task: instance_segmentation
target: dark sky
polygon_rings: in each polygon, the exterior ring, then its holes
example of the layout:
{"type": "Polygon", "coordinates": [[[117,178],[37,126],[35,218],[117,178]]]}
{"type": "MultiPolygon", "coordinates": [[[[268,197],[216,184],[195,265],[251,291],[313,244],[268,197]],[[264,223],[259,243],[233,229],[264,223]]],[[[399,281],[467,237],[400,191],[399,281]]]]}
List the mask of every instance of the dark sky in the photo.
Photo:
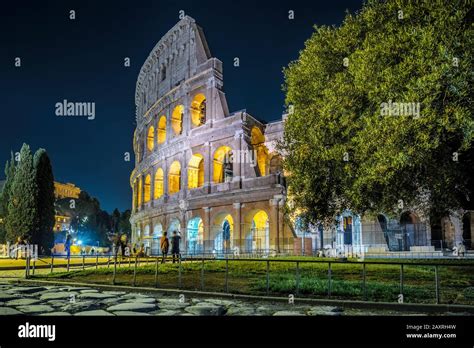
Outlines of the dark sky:
{"type": "Polygon", "coordinates": [[[282,68],[296,58],[313,31],[313,25],[340,25],[346,9],[353,13],[361,7],[361,0],[321,1],[255,1],[20,1],[4,1],[0,6],[0,98],[1,105],[0,140],[0,179],[4,177],[3,166],[11,150],[18,151],[24,141],[34,149],[44,147],[50,155],[56,180],[74,183],[100,200],[103,209],[110,211],[117,207],[122,211],[131,207],[131,193],[129,178],[135,161],[124,162],[124,152],[132,152],[132,137],[135,125],[134,95],[136,79],[141,66],[156,43],[178,20],[179,11],[183,10],[203,28],[213,56],[218,58],[224,63],[224,86],[230,111],[245,109],[252,115],[260,119],[269,121],[281,118],[284,102],[282,68]],[[54,105],[64,99],[75,102],[96,102],[96,120],[89,120],[85,117],[56,117],[54,105]],[[126,69],[123,65],[124,57],[131,57],[131,67],[126,69]],[[15,57],[21,57],[22,68],[14,68],[15,57]],[[240,68],[233,67],[233,57],[240,57],[240,68]],[[70,9],[76,10],[76,20],[69,20],[70,9]],[[288,20],[288,10],[295,11],[295,20],[288,20]]]}

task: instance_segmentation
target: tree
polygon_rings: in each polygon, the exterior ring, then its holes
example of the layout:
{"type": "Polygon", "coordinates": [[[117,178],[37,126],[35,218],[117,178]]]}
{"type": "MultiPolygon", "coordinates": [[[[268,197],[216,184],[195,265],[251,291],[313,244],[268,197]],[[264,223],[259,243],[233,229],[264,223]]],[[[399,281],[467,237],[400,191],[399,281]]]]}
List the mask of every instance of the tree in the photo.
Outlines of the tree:
{"type": "Polygon", "coordinates": [[[122,214],[121,212],[120,219],[118,229],[122,234],[124,233],[129,237],[131,237],[131,226],[130,222],[131,212],[130,210],[125,210],[122,214]]]}
{"type": "Polygon", "coordinates": [[[6,239],[11,242],[15,242],[18,237],[31,241],[38,222],[38,211],[37,206],[38,188],[34,174],[33,157],[30,148],[27,144],[23,144],[20,152],[20,156],[19,160],[12,183],[8,208],[8,213],[6,221],[6,239]]]}
{"type": "Polygon", "coordinates": [[[284,165],[288,174],[289,210],[293,213],[301,213],[305,222],[329,221],[346,209],[359,213],[387,211],[397,215],[399,207],[416,206],[428,211],[454,211],[472,199],[473,142],[474,126],[471,91],[473,75],[472,55],[473,39],[472,20],[473,10],[467,2],[456,0],[448,3],[425,0],[413,2],[407,1],[380,1],[370,0],[357,15],[348,14],[340,27],[317,27],[297,60],[284,69],[286,100],[292,111],[286,120],[284,138],[280,146],[285,156],[284,165]]]}
{"type": "Polygon", "coordinates": [[[15,174],[15,161],[13,152],[12,151],[10,161],[7,161],[5,167],[5,175],[6,177],[2,191],[0,193],[0,243],[6,243],[6,223],[8,212],[8,204],[10,199],[12,182],[15,174]]]}
{"type": "Polygon", "coordinates": [[[32,242],[44,248],[44,252],[49,253],[54,244],[54,234],[53,230],[55,222],[55,209],[54,205],[55,201],[54,188],[54,178],[51,163],[47,153],[45,149],[40,149],[35,152],[33,163],[34,163],[36,182],[38,187],[37,206],[39,218],[38,219],[38,226],[33,235],[32,242]]]}

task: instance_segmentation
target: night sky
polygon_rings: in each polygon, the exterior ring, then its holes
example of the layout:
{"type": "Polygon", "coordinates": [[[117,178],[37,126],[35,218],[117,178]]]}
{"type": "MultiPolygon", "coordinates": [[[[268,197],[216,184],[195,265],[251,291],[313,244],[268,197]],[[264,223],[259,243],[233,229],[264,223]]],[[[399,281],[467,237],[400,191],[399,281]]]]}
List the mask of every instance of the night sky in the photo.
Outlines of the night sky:
{"type": "Polygon", "coordinates": [[[124,152],[133,153],[132,137],[135,126],[135,112],[134,97],[136,80],[141,66],[156,43],[178,20],[179,11],[183,10],[203,28],[212,54],[224,63],[224,87],[230,111],[245,109],[258,119],[269,121],[281,118],[284,107],[284,95],[281,88],[283,81],[282,68],[296,58],[313,31],[313,25],[340,25],[347,8],[351,13],[360,9],[362,1],[350,0],[325,2],[321,1],[237,1],[137,1],[41,1],[3,2],[0,6],[0,94],[1,108],[0,137],[0,179],[4,178],[3,167],[12,150],[18,151],[24,141],[35,150],[41,146],[47,150],[52,160],[55,179],[62,182],[71,182],[98,198],[103,209],[110,212],[116,207],[123,210],[131,208],[131,191],[129,177],[135,161],[124,162],[124,152]],[[76,102],[96,102],[96,120],[89,120],[85,117],[56,117],[55,104],[64,100],[76,102]],[[131,68],[123,67],[124,57],[131,57],[131,68]],[[233,57],[240,57],[240,68],[233,67],[233,57]],[[295,20],[288,20],[288,10],[295,10],[295,20]],[[14,67],[15,57],[21,57],[22,67],[14,67]],[[69,20],[70,9],[76,10],[76,20],[69,20]]]}

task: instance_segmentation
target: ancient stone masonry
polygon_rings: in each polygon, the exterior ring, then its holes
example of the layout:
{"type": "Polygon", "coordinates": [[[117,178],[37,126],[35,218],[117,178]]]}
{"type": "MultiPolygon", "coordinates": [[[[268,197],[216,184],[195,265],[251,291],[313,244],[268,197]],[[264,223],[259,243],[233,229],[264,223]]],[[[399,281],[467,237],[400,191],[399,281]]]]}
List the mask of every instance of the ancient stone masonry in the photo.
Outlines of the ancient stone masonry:
{"type": "Polygon", "coordinates": [[[282,121],[266,124],[259,121],[244,111],[229,112],[223,88],[223,65],[221,61],[212,57],[202,30],[191,17],[184,17],[157,43],[144,63],[137,81],[135,98],[137,127],[134,136],[134,149],[137,162],[129,180],[133,190],[132,241],[137,244],[144,244],[150,254],[159,254],[159,239],[165,230],[170,237],[173,231],[181,232],[181,253],[211,253],[278,252],[292,247],[294,234],[283,220],[283,207],[285,196],[280,158],[275,150],[275,142],[282,137],[283,127],[282,121]]]}

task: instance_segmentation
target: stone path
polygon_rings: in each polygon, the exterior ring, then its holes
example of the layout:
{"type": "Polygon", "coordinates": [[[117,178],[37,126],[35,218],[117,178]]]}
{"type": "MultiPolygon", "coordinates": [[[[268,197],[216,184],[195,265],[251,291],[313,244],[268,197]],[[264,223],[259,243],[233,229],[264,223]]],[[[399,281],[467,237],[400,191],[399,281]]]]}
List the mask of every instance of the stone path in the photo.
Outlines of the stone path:
{"type": "Polygon", "coordinates": [[[134,315],[147,316],[151,315],[160,316],[248,316],[252,315],[267,316],[353,315],[379,314],[392,315],[397,313],[387,311],[378,313],[355,310],[344,310],[340,307],[305,305],[285,304],[280,302],[272,303],[265,301],[249,301],[209,298],[199,298],[191,296],[160,294],[155,293],[149,294],[134,292],[98,290],[91,287],[51,286],[28,286],[9,283],[0,283],[0,315],[35,315],[62,316],[66,315],[91,316],[130,316],[134,315]]]}

